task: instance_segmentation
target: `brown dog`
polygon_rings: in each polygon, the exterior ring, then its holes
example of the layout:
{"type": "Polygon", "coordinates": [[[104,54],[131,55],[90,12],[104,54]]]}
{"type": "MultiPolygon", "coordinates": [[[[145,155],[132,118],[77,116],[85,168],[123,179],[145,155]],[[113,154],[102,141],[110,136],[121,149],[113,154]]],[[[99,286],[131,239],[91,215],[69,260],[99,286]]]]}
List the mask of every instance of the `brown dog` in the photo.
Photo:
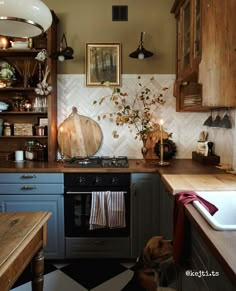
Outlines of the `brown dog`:
{"type": "MultiPolygon", "coordinates": [[[[172,259],[173,249],[171,242],[169,240],[165,240],[160,236],[153,236],[147,243],[144,249],[142,255],[138,259],[135,266],[134,274],[132,278],[128,283],[121,291],[133,291],[131,290],[140,291],[157,291],[159,286],[160,274],[161,265],[172,259]]],[[[168,288],[165,289],[168,290],[168,288]]]]}

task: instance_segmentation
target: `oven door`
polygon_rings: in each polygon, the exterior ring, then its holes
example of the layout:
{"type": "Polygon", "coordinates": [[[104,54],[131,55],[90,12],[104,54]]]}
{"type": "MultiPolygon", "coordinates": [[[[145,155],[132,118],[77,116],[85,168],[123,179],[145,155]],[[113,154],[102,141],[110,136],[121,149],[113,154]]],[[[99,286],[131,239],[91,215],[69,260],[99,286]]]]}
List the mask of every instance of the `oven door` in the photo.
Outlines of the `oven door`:
{"type": "Polygon", "coordinates": [[[89,227],[89,223],[91,207],[92,192],[85,192],[67,191],[64,198],[65,206],[64,204],[65,220],[65,236],[68,237],[125,237],[130,236],[130,193],[128,192],[124,193],[125,205],[126,227],[122,228],[113,228],[115,229],[106,228],[90,230],[89,227]]]}

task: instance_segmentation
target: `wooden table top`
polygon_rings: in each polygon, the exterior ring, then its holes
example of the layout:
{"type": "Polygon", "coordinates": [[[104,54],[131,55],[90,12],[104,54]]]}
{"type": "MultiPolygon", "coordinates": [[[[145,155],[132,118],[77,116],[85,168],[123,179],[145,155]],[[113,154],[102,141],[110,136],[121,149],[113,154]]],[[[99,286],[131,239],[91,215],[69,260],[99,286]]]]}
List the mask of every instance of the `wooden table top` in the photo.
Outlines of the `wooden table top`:
{"type": "Polygon", "coordinates": [[[0,274],[0,278],[5,271],[10,267],[14,260],[24,249],[36,234],[44,225],[52,214],[49,212],[9,212],[7,213],[0,213],[0,274]]]}

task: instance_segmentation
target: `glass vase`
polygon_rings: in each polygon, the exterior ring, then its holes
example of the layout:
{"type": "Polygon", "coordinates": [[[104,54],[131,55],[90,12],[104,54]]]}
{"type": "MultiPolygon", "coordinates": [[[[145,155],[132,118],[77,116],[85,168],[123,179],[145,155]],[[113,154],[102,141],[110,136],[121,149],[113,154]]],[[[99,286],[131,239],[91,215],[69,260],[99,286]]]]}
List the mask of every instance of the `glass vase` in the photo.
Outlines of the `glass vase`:
{"type": "Polygon", "coordinates": [[[144,139],[142,140],[143,144],[143,145],[141,149],[141,152],[143,156],[144,161],[146,161],[147,157],[148,149],[146,145],[146,139],[144,139]]]}

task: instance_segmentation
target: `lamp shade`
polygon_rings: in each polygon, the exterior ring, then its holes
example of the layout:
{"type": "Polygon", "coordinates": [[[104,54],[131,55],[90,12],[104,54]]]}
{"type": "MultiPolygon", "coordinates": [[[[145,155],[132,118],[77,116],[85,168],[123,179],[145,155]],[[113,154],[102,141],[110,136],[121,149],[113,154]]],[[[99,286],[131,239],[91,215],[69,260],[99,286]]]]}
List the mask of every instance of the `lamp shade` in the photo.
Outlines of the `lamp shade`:
{"type": "Polygon", "coordinates": [[[138,48],[138,49],[129,55],[131,58],[135,58],[142,59],[153,56],[153,53],[147,50],[142,46],[141,46],[139,47],[138,48]]]}
{"type": "Polygon", "coordinates": [[[62,62],[65,60],[69,60],[74,58],[73,56],[74,50],[70,47],[67,44],[67,42],[65,34],[63,34],[60,44],[60,48],[58,52],[52,54],[50,57],[54,59],[58,60],[62,62]]]}
{"type": "Polygon", "coordinates": [[[147,50],[143,47],[143,36],[145,33],[146,32],[141,32],[140,43],[138,49],[133,52],[129,54],[129,57],[134,58],[136,58],[141,60],[145,58],[147,58],[153,56],[153,53],[147,50]]]}
{"type": "Polygon", "coordinates": [[[41,34],[47,30],[51,26],[52,20],[52,16],[50,11],[48,7],[40,0],[0,0],[0,35],[15,37],[33,37],[41,34]]]}

